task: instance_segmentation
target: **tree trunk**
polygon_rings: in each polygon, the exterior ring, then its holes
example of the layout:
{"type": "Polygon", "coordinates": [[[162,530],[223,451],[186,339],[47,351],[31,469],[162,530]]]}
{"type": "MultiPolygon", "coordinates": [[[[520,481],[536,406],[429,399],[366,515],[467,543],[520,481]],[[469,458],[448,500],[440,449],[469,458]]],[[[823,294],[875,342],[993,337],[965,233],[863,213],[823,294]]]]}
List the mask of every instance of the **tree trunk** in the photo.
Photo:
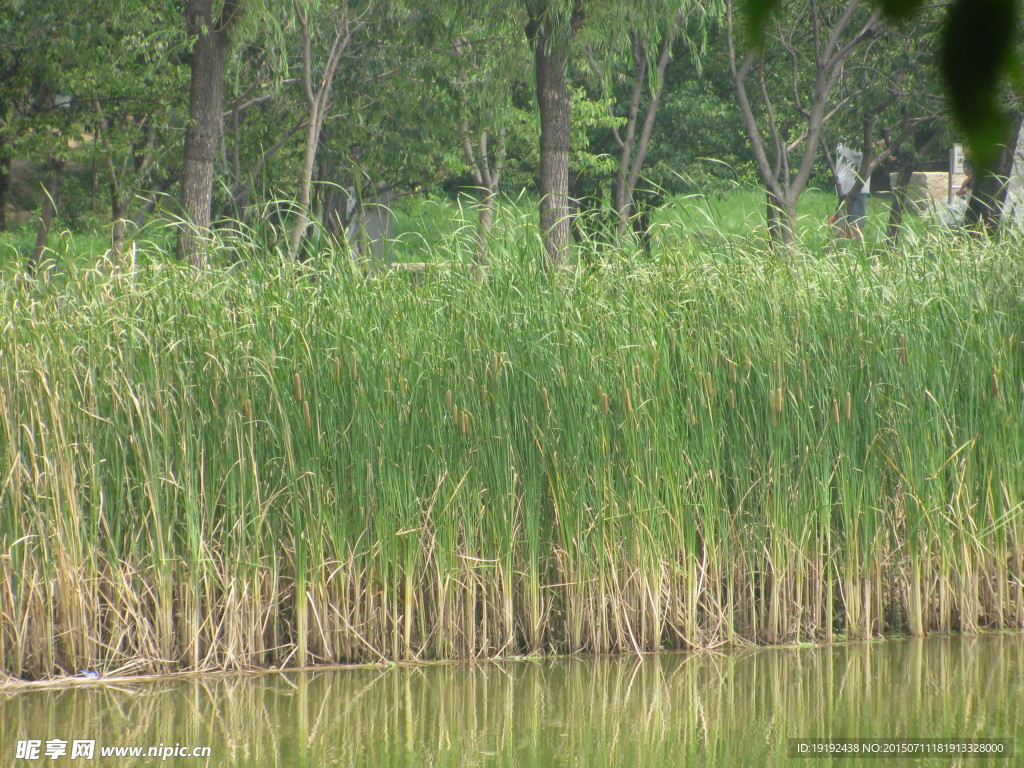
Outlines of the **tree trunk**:
{"type": "MultiPolygon", "coordinates": [[[[96,137],[103,150],[103,164],[106,175],[111,212],[112,231],[111,240],[111,248],[112,256],[116,259],[122,252],[125,229],[125,223],[124,216],[131,199],[131,194],[123,196],[117,170],[114,164],[108,137],[109,126],[104,114],[99,100],[94,100],[94,106],[98,116],[98,123],[96,133],[96,137]]],[[[94,185],[98,183],[96,179],[98,174],[94,172],[94,185]]]]}
{"type": "MultiPolygon", "coordinates": [[[[317,155],[316,174],[316,182],[313,188],[313,205],[328,237],[335,238],[344,230],[344,210],[347,197],[343,190],[344,185],[339,178],[339,169],[336,157],[329,152],[322,152],[317,155]]],[[[330,147],[332,143],[333,133],[325,129],[321,133],[321,139],[325,147],[330,147]]]]}
{"type": "Polygon", "coordinates": [[[1014,156],[1018,146],[1019,136],[1019,124],[1016,124],[1011,135],[1007,136],[997,164],[993,169],[976,170],[966,214],[965,221],[968,227],[974,226],[979,233],[984,232],[992,235],[998,226],[1002,207],[1007,191],[1007,178],[1012,171],[1014,156]]]}
{"type": "Polygon", "coordinates": [[[35,274],[47,244],[49,231],[56,214],[57,203],[59,198],[60,176],[63,166],[63,162],[51,157],[48,161],[48,173],[43,182],[42,207],[34,246],[28,257],[27,266],[29,274],[35,274]]]}
{"type": "Polygon", "coordinates": [[[908,190],[914,171],[916,157],[927,154],[939,139],[940,131],[933,127],[924,143],[918,146],[913,142],[908,150],[904,152],[903,143],[911,137],[910,125],[908,122],[892,147],[892,154],[900,158],[895,185],[892,190],[892,199],[886,237],[890,246],[895,246],[898,242],[904,218],[909,202],[908,190]]]}
{"type": "Polygon", "coordinates": [[[300,179],[296,209],[296,220],[291,233],[289,248],[289,258],[294,260],[300,256],[300,249],[310,223],[309,212],[311,201],[311,188],[319,140],[321,116],[317,105],[311,105],[305,143],[302,172],[300,179]]]}
{"type": "Polygon", "coordinates": [[[635,135],[644,83],[649,82],[647,57],[643,41],[635,27],[631,31],[634,62],[634,76],[625,136],[620,135],[619,129],[613,127],[613,133],[620,150],[620,155],[613,202],[618,217],[617,230],[620,237],[627,231],[636,208],[635,194],[637,183],[649,149],[653,127],[663,93],[667,68],[671,60],[673,44],[684,18],[681,9],[677,13],[662,45],[656,68],[656,81],[648,103],[639,137],[635,135]]]}
{"type": "Polygon", "coordinates": [[[485,263],[488,236],[492,228],[503,166],[506,156],[506,133],[504,127],[499,129],[497,135],[497,149],[493,156],[490,149],[490,131],[486,127],[480,131],[475,148],[471,137],[468,120],[462,120],[459,127],[460,137],[462,142],[464,158],[470,167],[479,200],[478,211],[477,251],[476,258],[479,263],[485,263]]]}
{"type": "Polygon", "coordinates": [[[215,159],[218,151],[223,119],[223,79],[229,48],[229,31],[245,0],[225,0],[219,19],[213,19],[213,0],[187,0],[186,23],[188,34],[195,37],[190,63],[189,122],[185,135],[181,199],[183,221],[178,240],[178,256],[196,268],[205,268],[208,262],[205,241],[210,228],[215,159]]]}
{"type": "MultiPolygon", "coordinates": [[[[1000,204],[1004,187],[1004,175],[996,171],[981,171],[974,177],[972,189],[965,216],[965,223],[970,227],[976,228],[979,233],[984,232],[991,234],[997,227],[999,220],[1000,204]]],[[[1004,165],[1001,160],[1000,166],[1004,165]]]]}
{"type": "Polygon", "coordinates": [[[111,212],[112,231],[111,238],[111,249],[113,258],[118,258],[122,252],[125,230],[125,215],[129,201],[127,197],[121,194],[120,186],[113,162],[109,154],[104,154],[104,161],[108,178],[108,188],[111,212]]]}
{"type": "Polygon", "coordinates": [[[487,260],[487,254],[488,238],[493,227],[494,217],[497,200],[497,189],[488,187],[480,189],[479,196],[476,262],[483,265],[487,260]]]}
{"type": "Polygon", "coordinates": [[[638,196],[634,188],[630,205],[633,212],[631,215],[630,222],[635,239],[643,253],[647,256],[651,256],[651,247],[654,241],[652,222],[652,213],[664,204],[664,197],[662,193],[656,191],[646,190],[642,196],[638,196]]]}
{"type": "Polygon", "coordinates": [[[613,135],[620,149],[619,161],[613,197],[613,206],[618,217],[617,232],[621,237],[628,229],[633,212],[633,187],[629,185],[633,165],[632,158],[635,142],[635,131],[643,89],[646,78],[648,62],[645,47],[635,27],[631,30],[634,71],[629,110],[625,128],[625,136],[621,135],[617,126],[612,127],[613,135]]]}
{"type": "MultiPolygon", "coordinates": [[[[10,159],[3,156],[0,160],[0,232],[6,231],[6,210],[9,186],[10,186],[10,159]]],[[[0,142],[0,149],[2,149],[2,142],[0,142]]]]}
{"type": "Polygon", "coordinates": [[[568,192],[569,180],[570,116],[571,100],[566,77],[566,42],[555,42],[548,21],[535,20],[530,23],[534,30],[532,37],[535,59],[536,89],[541,128],[540,137],[540,224],[546,252],[551,264],[563,263],[567,255],[572,211],[568,192]]]}
{"type": "Polygon", "coordinates": [[[913,175],[913,159],[902,162],[899,168],[896,183],[893,187],[889,219],[887,230],[887,240],[891,246],[895,246],[898,242],[908,201],[908,188],[913,175]]]}
{"type": "Polygon", "coordinates": [[[323,123],[330,105],[333,82],[341,56],[347,49],[353,33],[366,23],[366,17],[360,17],[354,24],[350,17],[347,3],[343,4],[334,20],[334,36],[316,91],[313,83],[312,40],[307,17],[297,0],[293,0],[293,5],[301,29],[303,48],[303,85],[307,102],[307,129],[302,176],[299,184],[296,221],[291,234],[289,253],[291,259],[297,259],[310,222],[311,187],[323,123]]]}
{"type": "Polygon", "coordinates": [[[1001,214],[1003,226],[1010,226],[1024,224],[1024,117],[1018,124],[1016,136],[1008,164],[1009,168],[1001,214]]]}
{"type": "Polygon", "coordinates": [[[135,214],[131,218],[131,222],[136,230],[140,228],[148,217],[165,198],[164,192],[174,183],[178,180],[175,174],[169,174],[160,179],[157,179],[152,182],[151,187],[146,194],[145,201],[140,207],[136,209],[135,214]]]}
{"type": "Polygon", "coordinates": [[[795,237],[794,223],[795,217],[794,206],[791,206],[771,192],[767,192],[766,197],[766,217],[769,235],[772,243],[786,245],[793,244],[795,237]]]}

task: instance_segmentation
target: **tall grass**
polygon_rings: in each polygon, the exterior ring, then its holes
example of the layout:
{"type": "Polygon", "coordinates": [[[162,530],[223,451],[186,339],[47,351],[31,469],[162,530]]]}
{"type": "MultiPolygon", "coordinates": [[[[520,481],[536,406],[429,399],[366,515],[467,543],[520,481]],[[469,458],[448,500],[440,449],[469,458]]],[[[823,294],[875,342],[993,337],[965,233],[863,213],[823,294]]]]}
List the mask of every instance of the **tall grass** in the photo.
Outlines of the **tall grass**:
{"type": "MultiPolygon", "coordinates": [[[[5,282],[0,300],[0,669],[11,676],[37,677],[95,668],[151,671],[567,652],[635,651],[870,636],[893,631],[920,634],[1023,626],[1024,484],[1024,264],[1003,246],[919,239],[906,252],[879,257],[862,250],[770,257],[732,243],[711,254],[688,248],[551,274],[539,268],[540,250],[527,234],[494,242],[485,277],[456,269],[362,273],[330,260],[305,268],[247,265],[199,275],[149,259],[127,268],[69,269],[62,281],[5,282]]],[[[475,231],[455,247],[473,253],[475,231]]]]}

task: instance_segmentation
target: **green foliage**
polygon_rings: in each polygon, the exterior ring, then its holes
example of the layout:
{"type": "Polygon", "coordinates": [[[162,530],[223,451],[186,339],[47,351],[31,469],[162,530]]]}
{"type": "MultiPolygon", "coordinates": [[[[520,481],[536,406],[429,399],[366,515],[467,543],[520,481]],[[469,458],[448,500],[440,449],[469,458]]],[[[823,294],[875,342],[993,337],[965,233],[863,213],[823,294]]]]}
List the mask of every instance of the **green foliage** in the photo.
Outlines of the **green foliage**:
{"type": "Polygon", "coordinates": [[[573,128],[570,161],[573,172],[583,179],[588,179],[588,185],[599,185],[609,179],[614,173],[616,162],[612,156],[593,143],[592,138],[597,131],[619,121],[616,117],[610,114],[611,97],[594,99],[589,97],[584,89],[577,88],[573,90],[572,105],[572,120],[573,128]]]}
{"type": "MultiPolygon", "coordinates": [[[[653,70],[654,56],[679,12],[684,14],[640,186],[648,189],[722,191],[751,177],[751,160],[730,83],[718,1],[662,0],[641,3],[510,0],[457,2],[377,4],[375,20],[354,43],[338,74],[319,151],[315,190],[385,182],[405,191],[429,188],[454,194],[471,180],[457,128],[465,119],[473,132],[505,132],[508,157],[502,182],[517,190],[532,185],[538,166],[537,125],[527,24],[544,22],[567,47],[574,98],[572,164],[580,194],[607,194],[619,148],[610,129],[628,114],[635,31],[653,70]]],[[[188,44],[177,0],[114,0],[40,6],[18,0],[0,6],[0,163],[13,157],[43,168],[49,158],[91,168],[101,185],[66,184],[61,205],[78,222],[87,214],[109,215],[105,159],[111,158],[123,196],[135,205],[128,218],[144,218],[141,206],[150,191],[170,192],[180,173],[181,140],[186,122],[188,44]],[[55,96],[71,94],[70,107],[56,107],[55,96]]],[[[1006,74],[1018,66],[1019,15],[1013,0],[956,1],[949,10],[913,0],[879,0],[900,31],[873,41],[867,53],[846,67],[836,93],[850,105],[831,119],[826,138],[859,141],[864,115],[875,114],[876,127],[894,132],[903,114],[940,123],[947,107],[936,79],[940,42],[952,108],[982,164],[1007,134],[1001,103],[1006,91],[1006,74]],[[945,44],[934,30],[944,18],[945,44]]],[[[294,195],[302,156],[302,129],[290,134],[302,117],[301,58],[291,3],[252,2],[237,26],[226,78],[224,140],[216,162],[216,214],[249,222],[294,195]]],[[[778,106],[792,91],[785,56],[768,70],[765,86],[778,106]]],[[[743,6],[761,29],[778,0],[753,0],[743,6]]],[[[647,77],[639,108],[646,108],[658,78],[647,77]]],[[[310,0],[311,13],[331,12],[337,5],[310,0]]],[[[781,121],[791,142],[800,134],[789,117],[781,121]]],[[[843,5],[831,0],[820,5],[827,16],[843,5]]],[[[320,44],[325,26],[313,24],[315,42],[320,44]]],[[[819,183],[827,180],[827,167],[818,163],[819,183]]]]}
{"type": "MultiPolygon", "coordinates": [[[[941,70],[950,98],[954,114],[965,133],[979,168],[991,168],[1009,134],[1009,121],[1001,103],[1001,97],[1007,78],[1021,65],[1017,52],[1021,38],[1019,7],[1015,0],[954,0],[945,11],[941,65],[941,70]]],[[[747,0],[749,28],[755,40],[760,38],[771,15],[781,5],[781,0],[747,0]]],[[[924,6],[922,0],[875,0],[893,19],[907,19],[924,6]]]]}
{"type": "Polygon", "coordinates": [[[724,34],[719,27],[709,33],[708,52],[699,63],[686,54],[687,44],[681,41],[674,61],[668,69],[666,87],[658,117],[655,123],[647,166],[642,175],[646,186],[668,191],[720,195],[733,188],[737,182],[745,183],[755,181],[757,172],[750,155],[748,142],[728,71],[728,61],[719,53],[724,46],[724,34]]]}

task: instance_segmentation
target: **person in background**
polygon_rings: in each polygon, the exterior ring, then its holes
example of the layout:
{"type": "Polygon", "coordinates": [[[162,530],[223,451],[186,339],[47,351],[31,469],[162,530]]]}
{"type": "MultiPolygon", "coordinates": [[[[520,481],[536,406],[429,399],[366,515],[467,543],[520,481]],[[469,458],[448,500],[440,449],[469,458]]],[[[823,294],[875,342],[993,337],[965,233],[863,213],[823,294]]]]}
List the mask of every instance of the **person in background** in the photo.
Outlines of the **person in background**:
{"type": "MultiPolygon", "coordinates": [[[[887,158],[877,164],[875,169],[870,175],[869,181],[871,194],[875,196],[893,194],[891,175],[896,169],[900,159],[894,154],[890,154],[887,158]]],[[[883,138],[877,140],[874,145],[874,151],[876,156],[883,154],[889,146],[891,140],[887,131],[883,130],[883,138]]]]}
{"type": "Polygon", "coordinates": [[[859,240],[863,240],[863,231],[866,214],[867,198],[870,191],[870,180],[864,180],[860,192],[847,207],[847,199],[860,179],[859,172],[863,157],[862,153],[839,143],[836,150],[836,160],[835,171],[837,192],[840,200],[840,210],[834,218],[841,231],[840,236],[859,240]]]}
{"type": "Polygon", "coordinates": [[[969,160],[965,159],[964,164],[964,171],[965,177],[962,183],[955,193],[959,197],[967,199],[973,188],[974,176],[973,166],[971,165],[969,160]]]}

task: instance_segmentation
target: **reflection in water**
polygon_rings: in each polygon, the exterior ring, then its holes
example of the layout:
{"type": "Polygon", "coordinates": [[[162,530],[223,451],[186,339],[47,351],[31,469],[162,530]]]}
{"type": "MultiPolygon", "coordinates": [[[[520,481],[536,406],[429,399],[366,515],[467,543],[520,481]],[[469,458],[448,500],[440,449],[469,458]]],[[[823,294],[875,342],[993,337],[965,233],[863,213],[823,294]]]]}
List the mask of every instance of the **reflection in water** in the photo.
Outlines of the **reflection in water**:
{"type": "MultiPolygon", "coordinates": [[[[431,666],[382,670],[358,669],[175,681],[12,693],[0,698],[0,763],[13,762],[18,739],[95,739],[99,745],[180,745],[213,747],[211,758],[133,761],[96,758],[100,763],[229,766],[703,766],[822,765],[829,761],[787,759],[787,738],[894,737],[1013,738],[1024,747],[1024,636],[1005,634],[988,637],[913,639],[817,648],[767,649],[741,653],[571,659],[431,666]]],[[[83,761],[65,758],[45,764],[80,765],[83,761]]],[[[897,766],[901,760],[877,760],[878,765],[897,766]]],[[[859,768],[877,762],[863,759],[851,764],[859,768]]],[[[926,765],[960,764],[943,758],[926,765]]],[[[1015,760],[998,760],[990,763],[1009,767],[1015,760]]]]}

